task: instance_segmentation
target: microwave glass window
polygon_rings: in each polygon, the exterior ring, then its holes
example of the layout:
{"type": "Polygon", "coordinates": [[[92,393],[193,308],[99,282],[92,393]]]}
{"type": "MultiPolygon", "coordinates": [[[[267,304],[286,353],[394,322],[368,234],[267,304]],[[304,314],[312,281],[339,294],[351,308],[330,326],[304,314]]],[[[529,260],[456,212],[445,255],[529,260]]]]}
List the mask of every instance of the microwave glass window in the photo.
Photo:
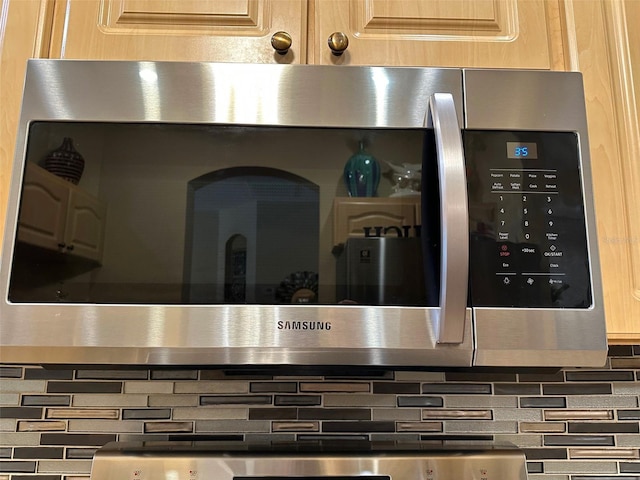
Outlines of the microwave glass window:
{"type": "Polygon", "coordinates": [[[434,305],[438,298],[439,226],[433,132],[422,129],[356,129],[131,123],[32,122],[30,129],[8,301],[19,303],[239,304],[434,305]],[[434,198],[435,206],[423,206],[424,198],[434,198]]]}

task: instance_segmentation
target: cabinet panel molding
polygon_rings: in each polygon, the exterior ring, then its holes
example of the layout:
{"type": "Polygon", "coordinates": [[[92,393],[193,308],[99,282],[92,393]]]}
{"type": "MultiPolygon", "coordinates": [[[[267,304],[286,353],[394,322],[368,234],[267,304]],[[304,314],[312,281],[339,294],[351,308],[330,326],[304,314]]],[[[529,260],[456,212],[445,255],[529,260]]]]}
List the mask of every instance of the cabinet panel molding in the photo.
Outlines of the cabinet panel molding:
{"type": "Polygon", "coordinates": [[[50,53],[50,58],[129,60],[246,62],[251,63],[306,63],[307,9],[306,3],[299,0],[136,0],[58,0],[55,4],[50,53]],[[278,54],[271,45],[271,36],[278,31],[287,31],[292,39],[291,49],[284,55],[278,54]]]}
{"type": "Polygon", "coordinates": [[[640,338],[640,225],[638,221],[638,210],[640,206],[640,35],[634,24],[640,16],[640,3],[627,0],[622,2],[604,2],[603,6],[606,25],[613,86],[612,90],[615,108],[617,137],[620,155],[619,159],[623,203],[617,206],[624,211],[624,223],[619,226],[615,236],[605,236],[603,240],[616,246],[628,263],[628,282],[615,286],[620,288],[628,303],[623,314],[626,318],[615,318],[612,334],[623,340],[637,342],[640,338]]]}
{"type": "Polygon", "coordinates": [[[436,66],[445,67],[533,68],[546,69],[564,67],[559,60],[562,56],[562,39],[557,35],[558,3],[542,0],[481,0],[477,1],[445,0],[337,0],[328,1],[313,0],[313,22],[317,45],[309,49],[312,63],[329,64],[436,66]],[[349,46],[344,54],[337,57],[330,52],[325,41],[331,33],[337,31],[345,33],[349,39],[349,46]]]}
{"type": "Polygon", "coordinates": [[[427,2],[416,0],[405,0],[401,5],[387,0],[364,0],[351,2],[352,16],[352,27],[362,38],[368,34],[392,33],[398,35],[436,36],[441,37],[459,38],[482,36],[487,40],[511,41],[517,36],[517,10],[515,0],[477,0],[473,2],[453,0],[434,0],[427,2]]]}
{"type": "Polygon", "coordinates": [[[612,239],[620,243],[625,243],[628,249],[631,261],[632,295],[640,303],[640,225],[637,219],[637,211],[640,206],[640,35],[637,28],[629,28],[640,16],[640,4],[636,1],[626,1],[624,2],[605,2],[604,7],[609,26],[608,35],[611,57],[614,63],[613,74],[614,87],[613,91],[616,107],[619,142],[622,160],[621,164],[625,202],[627,237],[612,239]]]}
{"type": "Polygon", "coordinates": [[[100,24],[105,31],[116,31],[121,28],[142,28],[156,26],[166,30],[179,30],[188,27],[207,27],[214,28],[242,27],[257,30],[256,34],[260,34],[265,25],[265,17],[269,12],[269,3],[264,0],[227,0],[223,2],[213,0],[182,0],[178,2],[170,0],[159,0],[152,2],[145,0],[104,0],[101,11],[100,24]]]}
{"type": "Polygon", "coordinates": [[[637,343],[640,339],[640,227],[637,220],[640,203],[640,165],[639,104],[640,92],[636,78],[640,64],[640,37],[632,22],[640,13],[638,2],[613,2],[598,0],[589,2],[579,1],[565,1],[566,17],[572,19],[568,29],[570,62],[573,68],[582,72],[584,80],[592,164],[594,193],[608,338],[611,343],[637,343]]]}

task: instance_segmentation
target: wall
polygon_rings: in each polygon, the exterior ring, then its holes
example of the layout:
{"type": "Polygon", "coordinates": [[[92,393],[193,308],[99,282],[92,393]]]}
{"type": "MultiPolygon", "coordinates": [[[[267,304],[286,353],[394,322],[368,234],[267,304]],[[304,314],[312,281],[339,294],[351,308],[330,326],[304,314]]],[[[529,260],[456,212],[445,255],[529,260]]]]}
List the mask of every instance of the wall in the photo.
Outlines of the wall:
{"type": "Polygon", "coordinates": [[[607,365],[604,369],[571,369],[549,374],[521,373],[368,372],[369,376],[350,376],[348,371],[335,376],[289,375],[272,376],[262,372],[232,374],[219,370],[174,369],[46,370],[31,366],[0,366],[0,480],[83,480],[89,476],[92,454],[98,446],[110,441],[201,439],[299,440],[332,437],[460,442],[479,441],[511,442],[525,449],[530,480],[640,480],[640,345],[612,347],[607,365]]]}

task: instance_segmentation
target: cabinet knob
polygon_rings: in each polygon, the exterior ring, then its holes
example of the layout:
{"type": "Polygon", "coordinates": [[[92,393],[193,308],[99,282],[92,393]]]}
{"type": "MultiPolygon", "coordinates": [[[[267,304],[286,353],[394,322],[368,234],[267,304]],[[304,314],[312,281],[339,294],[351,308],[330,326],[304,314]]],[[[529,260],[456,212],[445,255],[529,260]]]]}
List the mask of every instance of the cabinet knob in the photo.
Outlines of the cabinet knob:
{"type": "Polygon", "coordinates": [[[277,31],[271,38],[271,44],[274,49],[277,53],[281,55],[285,55],[291,47],[292,43],[292,38],[287,32],[283,31],[277,31]]]}
{"type": "Polygon", "coordinates": [[[334,32],[329,36],[328,41],[328,45],[333,55],[339,56],[342,55],[347,48],[349,44],[349,40],[347,35],[342,32],[334,32]]]}

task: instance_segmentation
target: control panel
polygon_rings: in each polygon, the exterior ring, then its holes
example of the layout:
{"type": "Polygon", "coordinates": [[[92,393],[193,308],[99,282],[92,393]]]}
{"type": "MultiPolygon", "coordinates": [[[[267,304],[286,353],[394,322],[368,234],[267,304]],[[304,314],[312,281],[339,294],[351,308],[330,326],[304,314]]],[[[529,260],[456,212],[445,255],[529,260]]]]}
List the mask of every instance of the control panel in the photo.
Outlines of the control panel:
{"type": "Polygon", "coordinates": [[[471,298],[474,306],[582,308],[588,308],[592,302],[584,207],[581,184],[580,160],[577,134],[572,132],[478,131],[464,131],[465,151],[469,197],[471,298]]]}

